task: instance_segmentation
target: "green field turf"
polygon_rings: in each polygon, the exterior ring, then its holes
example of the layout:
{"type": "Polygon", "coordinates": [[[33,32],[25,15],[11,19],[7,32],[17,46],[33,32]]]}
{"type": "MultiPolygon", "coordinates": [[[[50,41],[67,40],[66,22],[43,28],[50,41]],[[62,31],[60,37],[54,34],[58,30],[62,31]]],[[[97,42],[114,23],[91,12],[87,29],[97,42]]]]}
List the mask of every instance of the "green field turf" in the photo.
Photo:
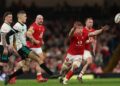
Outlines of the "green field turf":
{"type": "MultiPolygon", "coordinates": [[[[115,78],[117,79],[97,79],[87,80],[83,80],[83,83],[81,83],[77,80],[73,80],[73,79],[69,81],[70,82],[66,85],[64,86],[120,86],[120,78],[115,78]]],[[[16,84],[12,85],[6,85],[9,86],[63,86],[63,85],[59,83],[58,79],[54,79],[52,80],[47,81],[49,82],[43,83],[37,83],[36,80],[17,80],[16,84]]],[[[0,82],[0,86],[4,86],[3,82],[0,82]]]]}

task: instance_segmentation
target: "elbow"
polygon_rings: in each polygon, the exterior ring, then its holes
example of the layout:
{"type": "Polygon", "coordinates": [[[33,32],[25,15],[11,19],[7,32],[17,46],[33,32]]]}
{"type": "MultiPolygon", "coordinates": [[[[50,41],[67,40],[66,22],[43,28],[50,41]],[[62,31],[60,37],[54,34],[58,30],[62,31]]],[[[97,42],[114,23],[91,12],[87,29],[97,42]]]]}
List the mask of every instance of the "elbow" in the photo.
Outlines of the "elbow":
{"type": "Polygon", "coordinates": [[[32,37],[31,33],[27,32],[26,35],[27,37],[31,39],[32,37]]]}
{"type": "Polygon", "coordinates": [[[30,37],[30,33],[28,32],[27,31],[26,35],[29,39],[30,37]]]}
{"type": "Polygon", "coordinates": [[[26,36],[29,37],[29,33],[27,32],[26,31],[26,36]]]}

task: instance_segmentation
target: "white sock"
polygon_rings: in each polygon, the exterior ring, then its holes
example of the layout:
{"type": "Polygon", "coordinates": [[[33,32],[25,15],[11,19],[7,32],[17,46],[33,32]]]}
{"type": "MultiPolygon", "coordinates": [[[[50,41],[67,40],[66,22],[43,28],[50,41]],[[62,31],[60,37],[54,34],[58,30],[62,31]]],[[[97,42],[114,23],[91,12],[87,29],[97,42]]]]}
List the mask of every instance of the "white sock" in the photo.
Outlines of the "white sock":
{"type": "Polygon", "coordinates": [[[38,73],[37,74],[37,75],[41,75],[41,72],[40,72],[38,73]]]}
{"type": "Polygon", "coordinates": [[[83,74],[82,70],[81,73],[79,75],[80,78],[82,78],[83,74]]]}

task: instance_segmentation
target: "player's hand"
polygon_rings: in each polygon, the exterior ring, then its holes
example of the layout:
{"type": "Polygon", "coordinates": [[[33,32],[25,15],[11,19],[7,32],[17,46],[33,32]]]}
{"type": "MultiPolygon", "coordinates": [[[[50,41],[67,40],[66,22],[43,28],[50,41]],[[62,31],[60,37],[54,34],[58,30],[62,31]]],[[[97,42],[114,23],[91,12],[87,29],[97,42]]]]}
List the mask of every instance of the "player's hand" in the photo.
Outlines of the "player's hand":
{"type": "Polygon", "coordinates": [[[0,66],[7,66],[7,63],[0,63],[0,66]]]}
{"type": "Polygon", "coordinates": [[[40,44],[40,41],[37,40],[33,43],[37,44],[40,44]]]}
{"type": "Polygon", "coordinates": [[[13,46],[9,45],[6,47],[8,47],[8,51],[11,52],[13,51],[13,46]]]}
{"type": "Polygon", "coordinates": [[[41,44],[42,45],[44,45],[44,41],[42,39],[41,44]]]}
{"type": "Polygon", "coordinates": [[[3,54],[6,55],[8,54],[8,50],[7,47],[4,47],[4,49],[3,54]]]}
{"type": "Polygon", "coordinates": [[[103,31],[105,31],[109,30],[110,26],[108,25],[106,25],[102,27],[103,31]]]}

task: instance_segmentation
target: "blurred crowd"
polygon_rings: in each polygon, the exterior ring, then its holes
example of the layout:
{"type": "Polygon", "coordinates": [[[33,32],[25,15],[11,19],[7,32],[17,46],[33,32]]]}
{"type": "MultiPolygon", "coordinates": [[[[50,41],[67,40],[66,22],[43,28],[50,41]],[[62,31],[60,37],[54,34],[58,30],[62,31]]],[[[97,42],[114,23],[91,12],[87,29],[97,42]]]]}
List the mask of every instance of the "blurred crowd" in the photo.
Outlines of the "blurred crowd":
{"type": "Polygon", "coordinates": [[[113,70],[113,73],[120,73],[120,60],[119,60],[117,65],[116,66],[113,70]]]}

